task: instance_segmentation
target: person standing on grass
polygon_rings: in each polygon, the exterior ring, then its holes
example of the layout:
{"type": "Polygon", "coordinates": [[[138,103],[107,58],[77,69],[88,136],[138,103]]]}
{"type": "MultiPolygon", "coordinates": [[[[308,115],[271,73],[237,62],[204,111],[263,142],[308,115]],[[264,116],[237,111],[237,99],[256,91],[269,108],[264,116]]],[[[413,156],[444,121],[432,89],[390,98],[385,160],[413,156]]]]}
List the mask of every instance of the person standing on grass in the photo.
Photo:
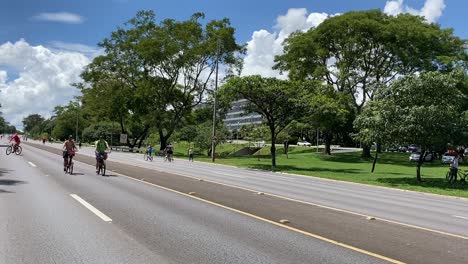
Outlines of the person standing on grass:
{"type": "Polygon", "coordinates": [[[450,165],[450,169],[452,174],[456,181],[457,175],[459,164],[459,157],[458,153],[456,153],[450,165]]]}
{"type": "Polygon", "coordinates": [[[193,162],[193,151],[192,147],[189,147],[188,152],[189,157],[189,161],[193,162]]]}

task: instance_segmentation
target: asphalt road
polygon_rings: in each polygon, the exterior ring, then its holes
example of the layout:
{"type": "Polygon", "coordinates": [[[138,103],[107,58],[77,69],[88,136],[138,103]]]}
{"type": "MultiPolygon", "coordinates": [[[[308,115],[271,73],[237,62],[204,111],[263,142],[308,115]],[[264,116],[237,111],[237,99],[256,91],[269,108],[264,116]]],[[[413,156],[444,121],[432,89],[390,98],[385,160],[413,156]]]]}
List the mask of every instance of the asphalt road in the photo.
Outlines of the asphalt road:
{"type": "MultiPolygon", "coordinates": [[[[468,240],[464,237],[458,237],[453,234],[447,234],[380,220],[368,220],[364,215],[318,206],[270,195],[259,195],[256,191],[218,184],[206,180],[200,181],[200,177],[194,178],[163,172],[170,168],[181,168],[188,167],[200,175],[199,169],[194,167],[197,163],[183,163],[186,161],[178,160],[174,163],[165,163],[161,161],[143,162],[142,155],[112,152],[108,161],[108,168],[137,179],[144,179],[145,183],[152,183],[182,192],[177,195],[185,197],[184,193],[195,192],[197,197],[202,198],[204,203],[216,203],[218,207],[227,206],[224,210],[234,211],[236,216],[240,214],[263,224],[277,225],[278,219],[285,218],[291,221],[285,226],[279,226],[302,236],[328,242],[330,246],[351,250],[354,254],[359,253],[371,258],[371,264],[385,259],[391,261],[398,260],[409,263],[468,263],[468,240]],[[128,165],[124,163],[133,163],[139,166],[128,165]]],[[[49,152],[60,154],[61,150],[48,146],[37,145],[48,152],[25,146],[25,156],[35,164],[41,164],[41,168],[55,168],[57,175],[63,174],[60,165],[61,161],[60,157],[49,152]],[[44,162],[55,159],[52,163],[44,162]]],[[[108,178],[93,175],[93,168],[88,166],[89,172],[83,174],[77,170],[77,175],[56,178],[64,181],[59,184],[69,186],[69,179],[81,179],[73,182],[83,184],[80,188],[89,191],[90,186],[96,186],[92,181],[88,183],[81,178],[89,174],[92,179],[112,179],[108,183],[115,187],[115,183],[129,181],[129,179],[117,173],[108,178]]],[[[133,210],[134,205],[141,202],[128,202],[127,193],[121,195],[119,192],[109,191],[109,196],[119,200],[119,205],[124,207],[110,210],[108,203],[99,204],[98,208],[104,208],[111,211],[125,212],[132,211],[130,217],[141,217],[142,213],[133,210]]],[[[271,258],[264,263],[326,263],[331,260],[325,258],[319,261],[311,256],[300,257],[295,252],[293,257],[287,254],[279,258],[269,252],[265,254],[271,258]]],[[[90,164],[94,162],[91,149],[82,149],[76,159],[90,164]]],[[[331,263],[366,263],[361,260],[341,259],[341,252],[334,252],[331,263]]],[[[246,259],[238,262],[237,259],[230,262],[226,260],[198,259],[192,263],[249,263],[246,259]]],[[[99,203],[102,198],[99,194],[86,193],[84,197],[94,197],[91,204],[99,203]]],[[[285,241],[269,236],[266,241],[280,246],[285,241]]],[[[168,256],[157,251],[157,255],[172,261],[177,254],[172,253],[168,256]]],[[[124,188],[130,192],[135,191],[140,196],[142,192],[133,186],[124,188]]],[[[230,171],[230,167],[201,164],[215,168],[220,168],[230,171]]],[[[171,205],[178,215],[180,208],[178,202],[171,205]]],[[[142,235],[151,233],[145,230],[134,238],[138,241],[142,235]]],[[[314,248],[305,250],[315,255],[315,246],[308,244],[314,248]]],[[[204,212],[195,206],[189,205],[190,210],[194,208],[198,212],[204,212]]],[[[227,241],[226,247],[231,247],[232,241],[222,238],[227,241]]],[[[152,187],[147,191],[152,193],[159,188],[152,187]]],[[[145,199],[160,201],[160,198],[150,197],[145,199]]],[[[155,205],[151,203],[143,207],[150,209],[155,205]]],[[[235,217],[228,215],[220,218],[234,219],[235,217]]],[[[260,259],[251,263],[263,263],[260,259]]],[[[141,226],[140,222],[136,220],[135,225],[141,226]]],[[[66,189],[77,189],[74,185],[66,189]]],[[[246,171],[254,174],[260,172],[246,171]]],[[[294,250],[299,247],[293,244],[294,250]]],[[[276,248],[274,252],[282,252],[276,248]]],[[[143,183],[133,183],[139,186],[143,183]]],[[[190,213],[187,218],[193,218],[190,213]]],[[[122,218],[129,218],[128,214],[122,218]]],[[[218,245],[209,245],[216,248],[218,245]]],[[[107,192],[105,187],[101,190],[107,192]]],[[[245,176],[239,176],[242,180],[245,176]]],[[[257,244],[253,243],[249,248],[257,244]]],[[[131,224],[126,227],[132,228],[131,224]]]]}
{"type": "MultiPolygon", "coordinates": [[[[387,263],[382,259],[332,241],[328,241],[276,225],[267,221],[178,193],[160,188],[116,174],[105,177],[95,175],[94,167],[75,161],[75,175],[63,174],[61,157],[52,153],[25,146],[23,154],[6,156],[2,147],[0,154],[0,238],[0,263],[210,263],[387,263]],[[79,202],[88,202],[88,208],[79,202]]],[[[279,202],[268,196],[260,196],[268,204],[279,202]]],[[[136,168],[132,174],[145,173],[142,169],[136,168]]],[[[234,188],[224,187],[227,195],[234,188]]]]}
{"type": "MultiPolygon", "coordinates": [[[[200,162],[191,163],[184,159],[178,159],[173,163],[164,162],[161,158],[156,157],[153,162],[145,162],[141,154],[122,152],[111,152],[111,160],[131,165],[209,180],[282,196],[307,202],[357,213],[406,224],[462,236],[468,237],[468,200],[436,195],[372,186],[308,177],[237,168],[200,162]]],[[[79,154],[92,156],[94,151],[90,148],[83,148],[79,154]]],[[[59,145],[53,145],[47,144],[47,146],[59,147],[59,145]]],[[[335,168],[329,168],[331,172],[335,168]]],[[[354,172],[350,170],[350,176],[354,172]]]]}

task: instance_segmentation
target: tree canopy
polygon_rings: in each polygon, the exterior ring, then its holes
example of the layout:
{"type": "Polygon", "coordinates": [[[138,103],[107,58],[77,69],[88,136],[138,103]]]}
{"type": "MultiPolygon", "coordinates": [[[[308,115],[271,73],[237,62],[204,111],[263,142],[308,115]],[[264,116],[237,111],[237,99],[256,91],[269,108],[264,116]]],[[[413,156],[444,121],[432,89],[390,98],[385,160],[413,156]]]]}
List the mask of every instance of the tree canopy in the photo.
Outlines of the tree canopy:
{"type": "Polygon", "coordinates": [[[263,116],[265,123],[270,130],[271,138],[271,146],[272,166],[273,170],[276,166],[276,138],[279,133],[294,120],[300,117],[304,110],[305,106],[300,99],[304,93],[305,88],[303,84],[274,78],[264,78],[258,75],[253,76],[241,77],[234,77],[228,80],[226,84],[221,87],[219,93],[223,100],[233,101],[241,99],[247,99],[248,103],[245,108],[246,113],[256,112],[263,116]]]}
{"type": "MultiPolygon", "coordinates": [[[[432,149],[438,145],[444,146],[448,143],[459,143],[452,140],[460,137],[459,134],[467,130],[468,126],[463,122],[463,118],[467,113],[463,106],[468,97],[459,90],[464,86],[458,73],[445,74],[436,72],[428,72],[417,75],[407,76],[396,81],[390,86],[381,88],[376,94],[375,100],[366,105],[363,111],[356,120],[355,124],[359,128],[358,139],[369,142],[380,140],[381,142],[405,144],[413,143],[420,146],[423,152],[428,149],[432,149]]],[[[420,167],[423,160],[422,155],[417,168],[417,177],[420,181],[420,167]]]]}
{"type": "MultiPolygon", "coordinates": [[[[113,108],[117,107],[121,124],[125,131],[123,121],[130,117],[139,119],[143,127],[142,134],[146,135],[150,125],[157,127],[160,137],[161,147],[165,146],[166,141],[191,112],[192,108],[201,102],[206,91],[209,86],[217,64],[238,66],[240,60],[235,56],[243,51],[243,47],[237,44],[234,37],[235,28],[231,27],[228,19],[212,20],[203,25],[200,20],[204,18],[204,13],[194,13],[191,18],[185,21],[176,21],[172,19],[165,19],[158,24],[153,11],[139,11],[135,17],[127,22],[124,28],[119,28],[99,44],[104,49],[106,54],[95,59],[87,68],[83,75],[86,84],[82,85],[84,93],[94,93],[87,90],[100,89],[105,89],[107,94],[116,87],[126,91],[123,96],[117,95],[105,101],[99,101],[102,107],[113,108]],[[115,82],[114,88],[102,83],[115,82]],[[116,106],[112,104],[121,104],[116,106]]],[[[97,97],[89,96],[88,101],[97,97]]]]}

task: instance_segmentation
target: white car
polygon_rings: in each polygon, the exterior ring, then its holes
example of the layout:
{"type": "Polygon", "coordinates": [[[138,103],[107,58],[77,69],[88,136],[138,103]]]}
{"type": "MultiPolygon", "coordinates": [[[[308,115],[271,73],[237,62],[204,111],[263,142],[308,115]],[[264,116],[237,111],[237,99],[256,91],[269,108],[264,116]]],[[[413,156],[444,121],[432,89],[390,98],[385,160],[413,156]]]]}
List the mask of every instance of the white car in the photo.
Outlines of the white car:
{"type": "MultiPolygon", "coordinates": [[[[455,153],[447,152],[442,155],[442,159],[441,160],[443,164],[448,164],[452,163],[452,162],[456,155],[455,153]]],[[[459,162],[463,161],[462,160],[461,156],[460,158],[459,156],[459,162]]]]}
{"type": "Polygon", "coordinates": [[[306,141],[301,141],[297,143],[297,146],[312,146],[312,144],[306,141]]]}
{"type": "MultiPolygon", "coordinates": [[[[419,161],[419,160],[421,153],[419,152],[413,152],[409,157],[409,161],[419,161]]],[[[433,157],[431,153],[427,153],[426,158],[425,156],[425,161],[432,161],[433,159],[433,157]]]]}

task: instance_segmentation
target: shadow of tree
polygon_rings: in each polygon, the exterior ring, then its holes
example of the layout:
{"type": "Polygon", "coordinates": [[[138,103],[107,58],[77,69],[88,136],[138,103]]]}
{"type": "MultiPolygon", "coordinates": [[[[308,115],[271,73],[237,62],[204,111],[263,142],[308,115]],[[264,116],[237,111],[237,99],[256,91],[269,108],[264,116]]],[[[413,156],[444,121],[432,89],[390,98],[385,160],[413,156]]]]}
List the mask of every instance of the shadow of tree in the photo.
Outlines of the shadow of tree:
{"type": "Polygon", "coordinates": [[[448,183],[445,179],[441,178],[423,178],[422,182],[417,181],[416,177],[402,177],[400,178],[381,178],[377,179],[378,182],[390,184],[391,186],[395,186],[408,185],[412,186],[431,187],[446,190],[468,190],[468,185],[462,183],[458,181],[454,184],[448,183]]]}
{"type": "MultiPolygon", "coordinates": [[[[318,155],[317,157],[323,161],[335,162],[344,163],[367,163],[372,164],[373,160],[372,158],[362,158],[359,153],[336,153],[338,154],[326,155],[318,155]]],[[[416,168],[417,163],[408,161],[409,154],[405,153],[383,153],[378,156],[377,164],[384,164],[397,165],[416,168]]],[[[422,167],[446,167],[448,165],[440,163],[440,161],[435,160],[431,162],[423,162],[422,167]]]]}
{"type": "Polygon", "coordinates": [[[0,185],[12,186],[20,184],[24,184],[28,182],[15,180],[4,179],[0,179],[0,185]]]}
{"type": "MultiPolygon", "coordinates": [[[[323,168],[324,167],[316,168],[302,168],[294,166],[288,165],[277,165],[275,169],[275,171],[294,171],[315,172],[327,172],[342,173],[346,173],[357,174],[362,173],[362,169],[352,169],[354,168],[347,169],[343,169],[323,168]]],[[[249,168],[262,170],[271,171],[271,165],[269,164],[254,164],[252,163],[247,165],[249,168]]]]}

